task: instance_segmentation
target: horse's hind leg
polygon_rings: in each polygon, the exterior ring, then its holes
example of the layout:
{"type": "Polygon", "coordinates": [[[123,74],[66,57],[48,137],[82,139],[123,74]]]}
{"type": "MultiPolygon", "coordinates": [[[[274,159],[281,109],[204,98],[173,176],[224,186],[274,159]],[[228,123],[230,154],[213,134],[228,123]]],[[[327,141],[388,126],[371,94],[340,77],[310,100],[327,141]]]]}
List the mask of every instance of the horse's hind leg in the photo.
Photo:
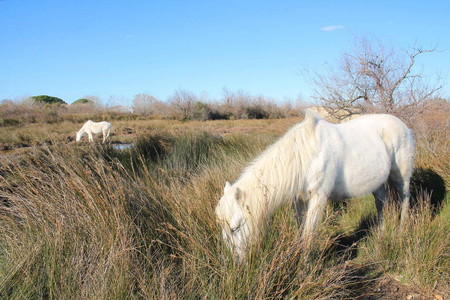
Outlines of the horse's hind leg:
{"type": "Polygon", "coordinates": [[[410,205],[410,181],[413,171],[414,147],[412,143],[410,143],[396,152],[395,160],[392,165],[391,170],[389,177],[389,185],[393,188],[400,198],[402,202],[402,206],[401,217],[402,222],[406,220],[409,211],[410,205]]]}
{"type": "Polygon", "coordinates": [[[398,170],[392,170],[388,180],[388,185],[384,184],[375,191],[373,193],[378,214],[378,220],[382,225],[383,221],[383,210],[388,194],[388,187],[393,188],[402,202],[401,220],[404,221],[408,215],[410,198],[410,185],[409,187],[410,176],[402,177],[398,170]]]}
{"type": "Polygon", "coordinates": [[[377,210],[378,216],[378,220],[381,224],[383,220],[383,212],[384,204],[386,200],[387,196],[387,189],[385,184],[382,184],[377,190],[373,192],[373,195],[375,199],[375,203],[377,210]]]}
{"type": "Polygon", "coordinates": [[[411,171],[407,169],[402,171],[396,167],[391,171],[391,175],[389,177],[389,184],[395,191],[398,195],[402,202],[401,221],[405,221],[408,215],[409,210],[410,206],[410,181],[412,170],[411,171]]]}
{"type": "Polygon", "coordinates": [[[402,202],[401,218],[402,222],[407,218],[410,204],[410,180],[412,175],[414,162],[414,141],[409,131],[403,134],[402,138],[397,141],[395,153],[389,177],[389,184],[398,194],[402,202]]]}

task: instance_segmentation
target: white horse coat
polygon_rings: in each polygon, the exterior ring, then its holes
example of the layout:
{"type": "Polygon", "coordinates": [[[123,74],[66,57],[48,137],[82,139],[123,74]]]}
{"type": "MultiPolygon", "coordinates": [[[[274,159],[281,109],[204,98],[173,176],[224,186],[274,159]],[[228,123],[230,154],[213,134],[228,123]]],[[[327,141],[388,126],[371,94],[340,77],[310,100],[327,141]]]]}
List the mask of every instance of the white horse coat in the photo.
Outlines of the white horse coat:
{"type": "Polygon", "coordinates": [[[106,139],[109,137],[111,129],[111,123],[105,121],[99,122],[94,122],[90,120],[89,119],[77,133],[76,136],[76,141],[80,141],[84,134],[88,134],[88,140],[93,143],[93,135],[99,134],[102,133],[103,137],[103,143],[105,143],[106,139]]]}
{"type": "Polygon", "coordinates": [[[223,196],[216,207],[216,217],[222,228],[222,234],[225,241],[241,261],[249,244],[255,241],[261,231],[265,219],[271,216],[276,208],[292,200],[299,220],[306,209],[306,214],[303,234],[307,247],[310,244],[313,232],[323,213],[328,198],[338,200],[361,196],[370,193],[374,193],[379,219],[382,219],[383,207],[387,194],[387,183],[397,191],[403,202],[402,217],[408,212],[410,195],[409,184],[413,169],[414,144],[411,132],[398,118],[390,115],[366,115],[345,123],[337,125],[329,123],[307,109],[305,120],[291,128],[281,139],[267,149],[247,167],[234,184],[226,183],[223,196]]]}

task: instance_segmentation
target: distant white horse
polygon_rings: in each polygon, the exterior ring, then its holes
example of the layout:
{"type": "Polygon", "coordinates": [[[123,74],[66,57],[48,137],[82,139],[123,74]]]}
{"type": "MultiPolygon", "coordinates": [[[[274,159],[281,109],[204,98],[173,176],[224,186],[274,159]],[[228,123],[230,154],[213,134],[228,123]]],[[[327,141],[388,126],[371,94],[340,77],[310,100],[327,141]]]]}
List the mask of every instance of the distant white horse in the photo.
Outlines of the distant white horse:
{"type": "Polygon", "coordinates": [[[306,209],[303,237],[307,248],[312,241],[313,233],[326,207],[327,199],[341,200],[373,193],[379,219],[382,219],[383,207],[387,194],[387,182],[398,193],[402,200],[402,219],[408,214],[410,193],[409,186],[413,168],[414,152],[414,144],[411,132],[398,118],[390,115],[366,115],[343,124],[335,125],[327,122],[313,112],[307,109],[305,120],[292,128],[278,141],[267,149],[247,167],[234,184],[226,183],[223,196],[220,200],[215,211],[217,219],[222,229],[223,238],[230,249],[242,260],[249,245],[255,241],[263,228],[264,220],[272,215],[275,209],[291,201],[294,205],[298,218],[302,220],[302,214],[306,209]]]}
{"type": "Polygon", "coordinates": [[[93,140],[93,135],[99,134],[102,133],[103,137],[103,143],[105,143],[106,139],[109,137],[111,128],[111,123],[105,121],[99,122],[94,122],[90,120],[89,119],[77,133],[76,136],[76,141],[80,141],[84,134],[88,134],[88,139],[91,143],[93,140]]]}

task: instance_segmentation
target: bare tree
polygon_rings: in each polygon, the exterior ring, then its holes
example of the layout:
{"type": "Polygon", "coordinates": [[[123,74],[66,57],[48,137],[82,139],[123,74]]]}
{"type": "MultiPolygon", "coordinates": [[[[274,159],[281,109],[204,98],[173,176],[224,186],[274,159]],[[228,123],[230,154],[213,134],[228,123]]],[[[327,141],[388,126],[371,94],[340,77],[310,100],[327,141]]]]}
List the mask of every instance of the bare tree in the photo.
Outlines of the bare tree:
{"type": "Polygon", "coordinates": [[[132,103],[132,106],[134,113],[140,114],[146,116],[155,113],[155,106],[158,106],[159,102],[156,98],[148,94],[142,93],[135,96],[132,103]]]}
{"type": "Polygon", "coordinates": [[[344,53],[336,69],[330,69],[327,75],[313,74],[313,84],[315,88],[315,97],[333,117],[341,120],[354,114],[369,113],[389,113],[397,115],[405,119],[409,119],[424,110],[428,99],[435,97],[441,86],[438,79],[436,83],[430,84],[425,76],[415,70],[418,56],[427,53],[436,52],[437,48],[427,49],[415,46],[408,50],[397,52],[391,47],[386,46],[378,39],[357,39],[355,48],[353,53],[344,53]]]}
{"type": "Polygon", "coordinates": [[[222,106],[224,111],[232,114],[234,118],[241,119],[247,119],[248,115],[247,108],[252,104],[253,98],[250,93],[243,90],[233,91],[226,88],[223,88],[222,106]]]}
{"type": "Polygon", "coordinates": [[[181,115],[183,119],[190,119],[195,111],[195,104],[199,101],[197,96],[193,93],[188,91],[179,89],[173,95],[169,97],[169,101],[170,105],[176,112],[176,113],[181,115]]]}
{"type": "Polygon", "coordinates": [[[88,95],[84,97],[86,99],[93,103],[93,104],[96,109],[103,109],[104,107],[104,105],[102,99],[100,97],[92,95],[88,95]]]}

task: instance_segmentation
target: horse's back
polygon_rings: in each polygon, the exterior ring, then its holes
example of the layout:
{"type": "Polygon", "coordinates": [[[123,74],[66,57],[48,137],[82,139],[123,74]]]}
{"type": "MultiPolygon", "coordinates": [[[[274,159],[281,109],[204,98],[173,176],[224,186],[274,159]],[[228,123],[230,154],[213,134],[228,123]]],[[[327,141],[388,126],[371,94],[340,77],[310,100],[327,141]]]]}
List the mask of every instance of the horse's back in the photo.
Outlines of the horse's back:
{"type": "Polygon", "coordinates": [[[87,128],[87,129],[96,134],[109,132],[111,128],[111,123],[104,121],[98,122],[94,122],[90,120],[86,122],[85,125],[87,128]]]}
{"type": "Polygon", "coordinates": [[[335,125],[338,127],[345,128],[358,128],[361,130],[369,130],[373,129],[378,130],[388,127],[395,129],[399,131],[410,131],[407,127],[401,120],[396,117],[392,115],[384,114],[368,114],[354,119],[350,121],[335,125]]]}
{"type": "Polygon", "coordinates": [[[388,115],[366,115],[345,123],[336,125],[332,124],[324,127],[329,128],[328,145],[329,152],[333,152],[336,156],[336,187],[332,193],[334,198],[343,198],[363,195],[372,192],[385,182],[392,172],[392,166],[402,164],[407,169],[412,167],[412,157],[414,150],[413,140],[410,131],[404,123],[394,116],[388,115]]]}
{"type": "Polygon", "coordinates": [[[406,149],[413,152],[414,148],[414,144],[411,131],[401,120],[394,116],[385,114],[373,114],[360,117],[346,123],[340,124],[335,126],[342,128],[342,130],[355,134],[357,133],[371,135],[375,138],[381,138],[386,147],[386,148],[391,155],[396,151],[400,149],[406,149]]]}

